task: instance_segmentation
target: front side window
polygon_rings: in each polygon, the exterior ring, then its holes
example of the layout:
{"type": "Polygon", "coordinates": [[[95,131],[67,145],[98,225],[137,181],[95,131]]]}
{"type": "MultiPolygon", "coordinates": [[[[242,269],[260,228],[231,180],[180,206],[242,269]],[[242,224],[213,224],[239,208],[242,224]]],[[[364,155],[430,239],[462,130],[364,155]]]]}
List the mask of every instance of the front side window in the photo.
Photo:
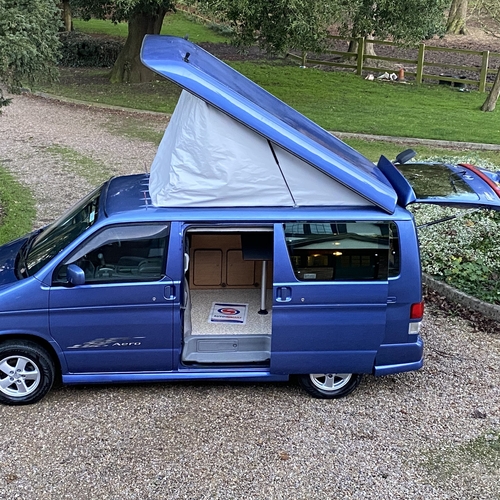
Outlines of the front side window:
{"type": "Polygon", "coordinates": [[[132,281],[153,281],[161,279],[164,275],[167,241],[169,227],[164,224],[142,224],[138,225],[117,225],[106,228],[94,235],[69,256],[56,270],[54,276],[54,283],[66,283],[66,271],[68,265],[75,264],[84,271],[86,283],[108,283],[132,281]]]}
{"type": "Polygon", "coordinates": [[[26,271],[28,275],[32,275],[38,271],[69,244],[81,235],[97,221],[101,187],[92,192],[85,198],[65,213],[57,220],[47,227],[34,239],[26,259],[26,271]]]}
{"type": "Polygon", "coordinates": [[[286,242],[291,262],[296,278],[302,281],[338,281],[387,280],[389,276],[396,276],[399,272],[399,247],[397,227],[395,223],[375,221],[338,221],[334,222],[301,222],[284,224],[286,242]]]}

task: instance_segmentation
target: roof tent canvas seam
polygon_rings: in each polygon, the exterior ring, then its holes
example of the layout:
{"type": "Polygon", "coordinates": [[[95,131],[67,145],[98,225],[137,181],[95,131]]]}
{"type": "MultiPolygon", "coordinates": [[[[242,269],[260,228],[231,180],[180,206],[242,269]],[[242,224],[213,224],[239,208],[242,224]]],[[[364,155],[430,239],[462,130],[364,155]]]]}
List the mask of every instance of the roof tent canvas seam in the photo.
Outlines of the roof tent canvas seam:
{"type": "Polygon", "coordinates": [[[297,204],[286,178],[280,165],[280,163],[277,157],[272,144],[268,139],[268,144],[273,155],[275,161],[279,169],[282,176],[284,182],[288,190],[293,201],[294,206],[297,206],[297,204]]]}

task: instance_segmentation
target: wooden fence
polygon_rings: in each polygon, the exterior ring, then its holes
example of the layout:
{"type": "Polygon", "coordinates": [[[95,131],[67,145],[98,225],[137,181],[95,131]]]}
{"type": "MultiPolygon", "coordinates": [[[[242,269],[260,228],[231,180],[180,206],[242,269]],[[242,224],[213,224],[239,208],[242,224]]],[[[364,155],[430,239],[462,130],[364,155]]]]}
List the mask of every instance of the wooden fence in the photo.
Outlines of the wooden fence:
{"type": "Polygon", "coordinates": [[[348,42],[357,42],[358,47],[356,53],[336,50],[325,50],[324,55],[337,55],[341,56],[337,62],[324,59],[309,59],[305,51],[300,55],[289,53],[289,57],[299,60],[302,66],[311,65],[325,65],[329,66],[354,69],[356,73],[361,76],[363,72],[391,72],[395,71],[394,67],[369,66],[374,61],[386,61],[391,62],[405,69],[405,75],[414,75],[416,84],[421,84],[424,79],[431,79],[466,84],[477,85],[480,92],[485,92],[491,83],[488,79],[488,74],[496,74],[498,70],[490,67],[491,58],[500,58],[500,53],[487,51],[478,51],[462,49],[454,49],[430,46],[423,43],[413,47],[417,54],[416,59],[400,58],[366,54],[366,44],[387,45],[402,48],[399,44],[393,42],[362,38],[351,38],[336,36],[329,36],[333,40],[342,40],[348,42]],[[474,66],[465,66],[441,62],[431,62],[425,60],[426,54],[433,51],[450,52],[477,56],[481,61],[480,65],[474,66]],[[477,79],[438,75],[425,72],[426,67],[446,68],[455,72],[460,71],[474,72],[478,75],[477,79]]]}

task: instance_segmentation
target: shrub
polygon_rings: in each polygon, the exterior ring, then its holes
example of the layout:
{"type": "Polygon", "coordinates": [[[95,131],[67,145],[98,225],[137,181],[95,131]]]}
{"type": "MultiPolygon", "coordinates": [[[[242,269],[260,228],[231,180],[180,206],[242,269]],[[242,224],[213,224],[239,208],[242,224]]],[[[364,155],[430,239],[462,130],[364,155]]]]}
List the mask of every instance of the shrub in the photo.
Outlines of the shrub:
{"type": "Polygon", "coordinates": [[[234,35],[234,30],[230,25],[212,22],[208,24],[207,23],[207,27],[219,34],[228,38],[234,35]]]}
{"type": "MultiPolygon", "coordinates": [[[[418,225],[449,216],[457,216],[456,219],[419,229],[420,247],[423,271],[473,296],[492,303],[500,304],[500,212],[483,210],[462,210],[429,205],[417,205],[411,208],[418,225]]],[[[458,157],[448,157],[446,158],[429,158],[424,161],[441,161],[447,163],[471,163],[490,170],[499,170],[496,166],[474,158],[458,157]]]]}
{"type": "Polygon", "coordinates": [[[60,63],[62,66],[75,67],[85,66],[88,67],[109,67],[114,64],[124,44],[122,40],[105,37],[93,36],[83,33],[73,31],[60,34],[62,46],[60,63]]]}

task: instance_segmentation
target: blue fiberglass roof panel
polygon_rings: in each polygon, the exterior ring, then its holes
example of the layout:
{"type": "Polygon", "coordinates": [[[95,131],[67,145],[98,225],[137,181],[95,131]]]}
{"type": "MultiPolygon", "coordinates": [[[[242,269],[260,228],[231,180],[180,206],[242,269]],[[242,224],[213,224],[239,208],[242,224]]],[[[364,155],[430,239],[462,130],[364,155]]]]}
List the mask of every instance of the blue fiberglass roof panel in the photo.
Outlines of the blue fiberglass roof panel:
{"type": "Polygon", "coordinates": [[[281,101],[200,47],[182,38],[158,35],[148,35],[144,38],[141,54],[141,60],[146,66],[177,84],[255,131],[351,189],[391,214],[394,210],[397,202],[397,195],[389,182],[378,168],[362,155],[286,104],[281,101]]]}
{"type": "Polygon", "coordinates": [[[384,214],[376,207],[299,207],[292,210],[288,207],[246,207],[237,211],[230,207],[216,208],[206,208],[198,207],[194,208],[158,207],[152,205],[148,192],[149,174],[142,173],[116,177],[104,184],[103,196],[105,200],[103,211],[108,217],[112,217],[114,223],[150,222],[167,221],[201,222],[213,224],[233,222],[239,225],[260,222],[266,223],[303,220],[317,220],[322,221],[329,220],[333,217],[341,220],[348,219],[360,221],[387,220],[395,218],[399,220],[411,220],[411,214],[398,206],[393,214],[384,214]]]}

